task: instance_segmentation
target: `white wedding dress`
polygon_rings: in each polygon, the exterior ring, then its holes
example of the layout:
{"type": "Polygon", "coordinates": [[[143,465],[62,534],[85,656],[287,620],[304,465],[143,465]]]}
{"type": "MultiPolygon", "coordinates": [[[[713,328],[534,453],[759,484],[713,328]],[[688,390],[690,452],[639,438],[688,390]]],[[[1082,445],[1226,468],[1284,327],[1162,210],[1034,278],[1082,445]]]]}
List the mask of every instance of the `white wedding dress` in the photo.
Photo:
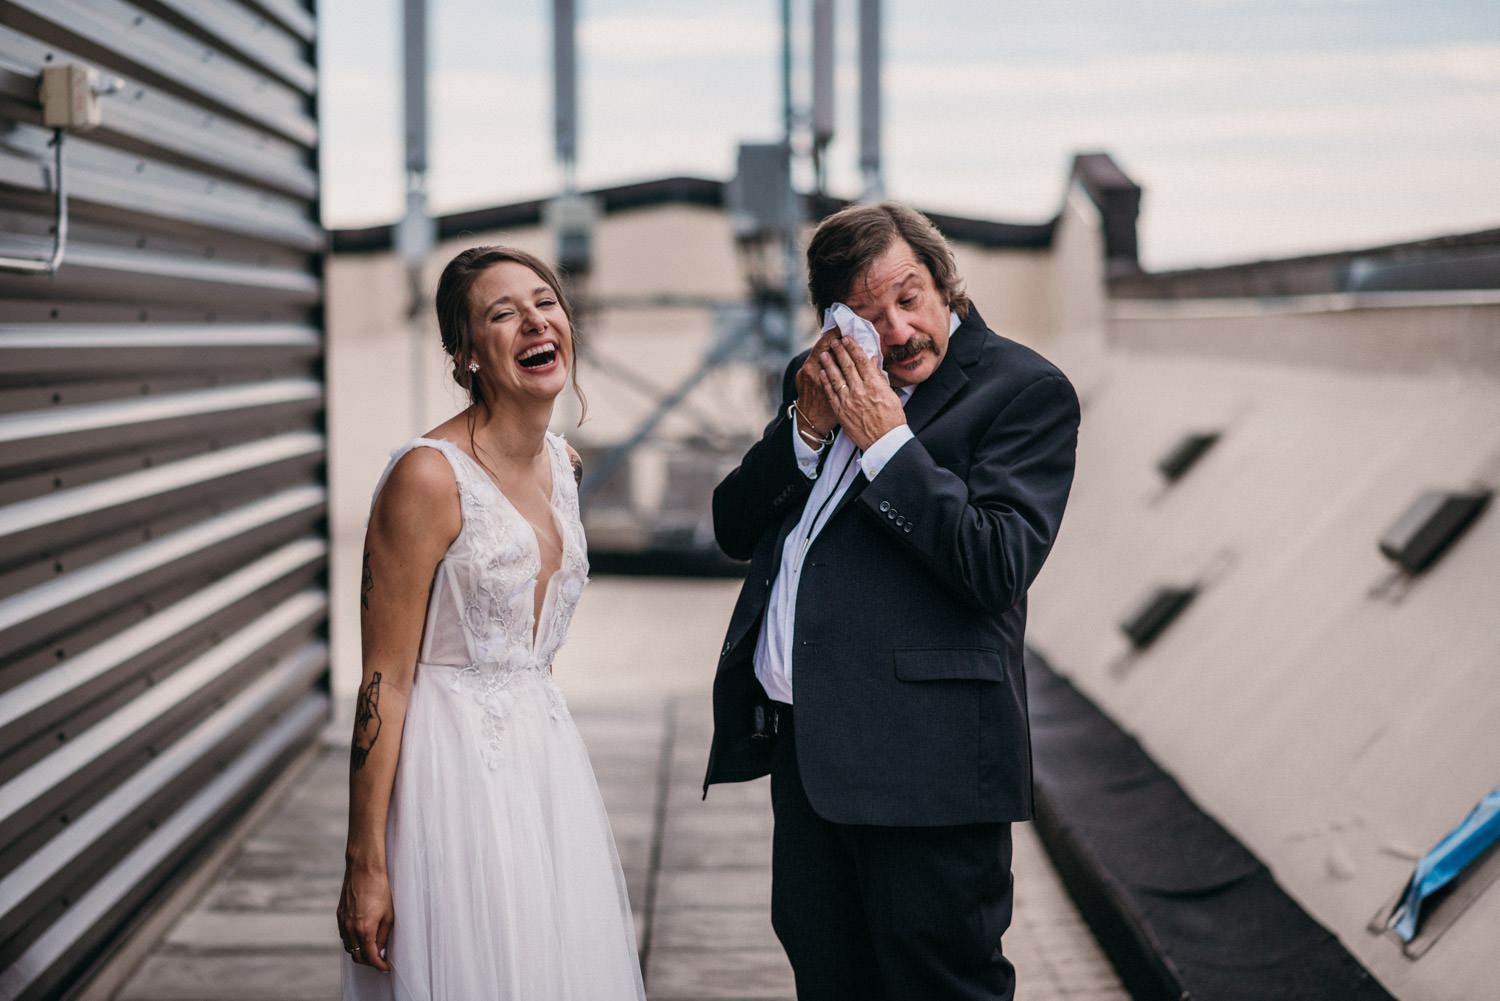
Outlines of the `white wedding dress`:
{"type": "Polygon", "coordinates": [[[626,886],[589,757],[549,670],[586,581],[588,565],[573,476],[562,438],[547,434],[553,473],[552,510],[564,543],[561,567],[548,583],[533,642],[534,593],[541,564],[532,528],[478,465],[450,441],[419,438],[394,451],[391,466],[412,447],[435,447],[453,466],[461,502],[462,528],[435,573],[401,745],[386,832],[387,863],[396,912],[387,947],[390,974],[343,959],[344,1001],[609,1001],[644,998],[626,886]]]}

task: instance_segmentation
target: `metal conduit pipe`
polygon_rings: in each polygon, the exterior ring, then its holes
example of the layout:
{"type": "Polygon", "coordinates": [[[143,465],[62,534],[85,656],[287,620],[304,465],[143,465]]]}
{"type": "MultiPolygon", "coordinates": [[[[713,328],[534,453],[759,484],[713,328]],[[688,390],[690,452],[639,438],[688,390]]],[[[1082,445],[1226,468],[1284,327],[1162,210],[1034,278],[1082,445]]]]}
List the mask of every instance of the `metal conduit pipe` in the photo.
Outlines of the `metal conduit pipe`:
{"type": "Polygon", "coordinates": [[[55,128],[50,145],[54,148],[54,202],[53,249],[47,258],[33,258],[10,256],[0,256],[0,269],[31,273],[41,273],[54,274],[61,265],[65,250],[67,230],[67,198],[63,169],[63,128],[55,128]]]}

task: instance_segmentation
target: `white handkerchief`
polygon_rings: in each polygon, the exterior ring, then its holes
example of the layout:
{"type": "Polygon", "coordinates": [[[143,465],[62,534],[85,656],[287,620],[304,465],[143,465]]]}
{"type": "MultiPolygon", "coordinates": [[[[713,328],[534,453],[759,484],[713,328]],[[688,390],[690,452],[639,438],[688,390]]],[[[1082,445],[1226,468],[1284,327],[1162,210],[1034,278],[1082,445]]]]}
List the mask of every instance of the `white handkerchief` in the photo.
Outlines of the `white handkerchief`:
{"type": "Polygon", "coordinates": [[[871,324],[866,320],[853,313],[845,304],[836,302],[825,310],[820,335],[837,325],[844,337],[851,339],[865,351],[875,362],[881,373],[885,374],[879,336],[871,324]]]}

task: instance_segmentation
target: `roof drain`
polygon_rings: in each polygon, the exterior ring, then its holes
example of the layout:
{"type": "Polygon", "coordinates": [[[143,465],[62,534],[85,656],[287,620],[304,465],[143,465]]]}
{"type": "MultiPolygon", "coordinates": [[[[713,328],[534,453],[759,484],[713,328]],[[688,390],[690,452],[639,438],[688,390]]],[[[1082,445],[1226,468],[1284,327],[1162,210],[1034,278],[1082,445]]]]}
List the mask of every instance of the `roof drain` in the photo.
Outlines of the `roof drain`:
{"type": "Polygon", "coordinates": [[[1406,954],[1413,958],[1421,955],[1500,874],[1500,791],[1498,787],[1482,798],[1466,818],[1418,861],[1408,882],[1393,904],[1383,910],[1379,918],[1380,930],[1390,930],[1404,942],[1406,954]]]}

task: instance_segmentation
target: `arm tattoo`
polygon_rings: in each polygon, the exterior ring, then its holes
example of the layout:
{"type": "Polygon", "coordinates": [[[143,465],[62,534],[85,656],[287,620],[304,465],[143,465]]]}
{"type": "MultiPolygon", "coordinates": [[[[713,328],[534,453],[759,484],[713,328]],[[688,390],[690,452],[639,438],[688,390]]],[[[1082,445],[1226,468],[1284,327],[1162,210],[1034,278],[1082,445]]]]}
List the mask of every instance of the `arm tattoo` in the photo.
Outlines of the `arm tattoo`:
{"type": "Polygon", "coordinates": [[[365,551],[363,558],[363,565],[361,591],[361,603],[364,610],[369,610],[369,594],[373,588],[373,576],[370,564],[370,551],[365,551]]]}
{"type": "Polygon", "coordinates": [[[571,464],[576,486],[581,486],[584,471],[581,457],[574,455],[571,459],[571,464]]]}
{"type": "Polygon", "coordinates": [[[360,692],[356,706],[356,714],[353,739],[351,747],[351,771],[357,771],[362,768],[378,737],[381,727],[381,718],[378,711],[381,679],[381,672],[375,672],[367,686],[360,692]]]}

